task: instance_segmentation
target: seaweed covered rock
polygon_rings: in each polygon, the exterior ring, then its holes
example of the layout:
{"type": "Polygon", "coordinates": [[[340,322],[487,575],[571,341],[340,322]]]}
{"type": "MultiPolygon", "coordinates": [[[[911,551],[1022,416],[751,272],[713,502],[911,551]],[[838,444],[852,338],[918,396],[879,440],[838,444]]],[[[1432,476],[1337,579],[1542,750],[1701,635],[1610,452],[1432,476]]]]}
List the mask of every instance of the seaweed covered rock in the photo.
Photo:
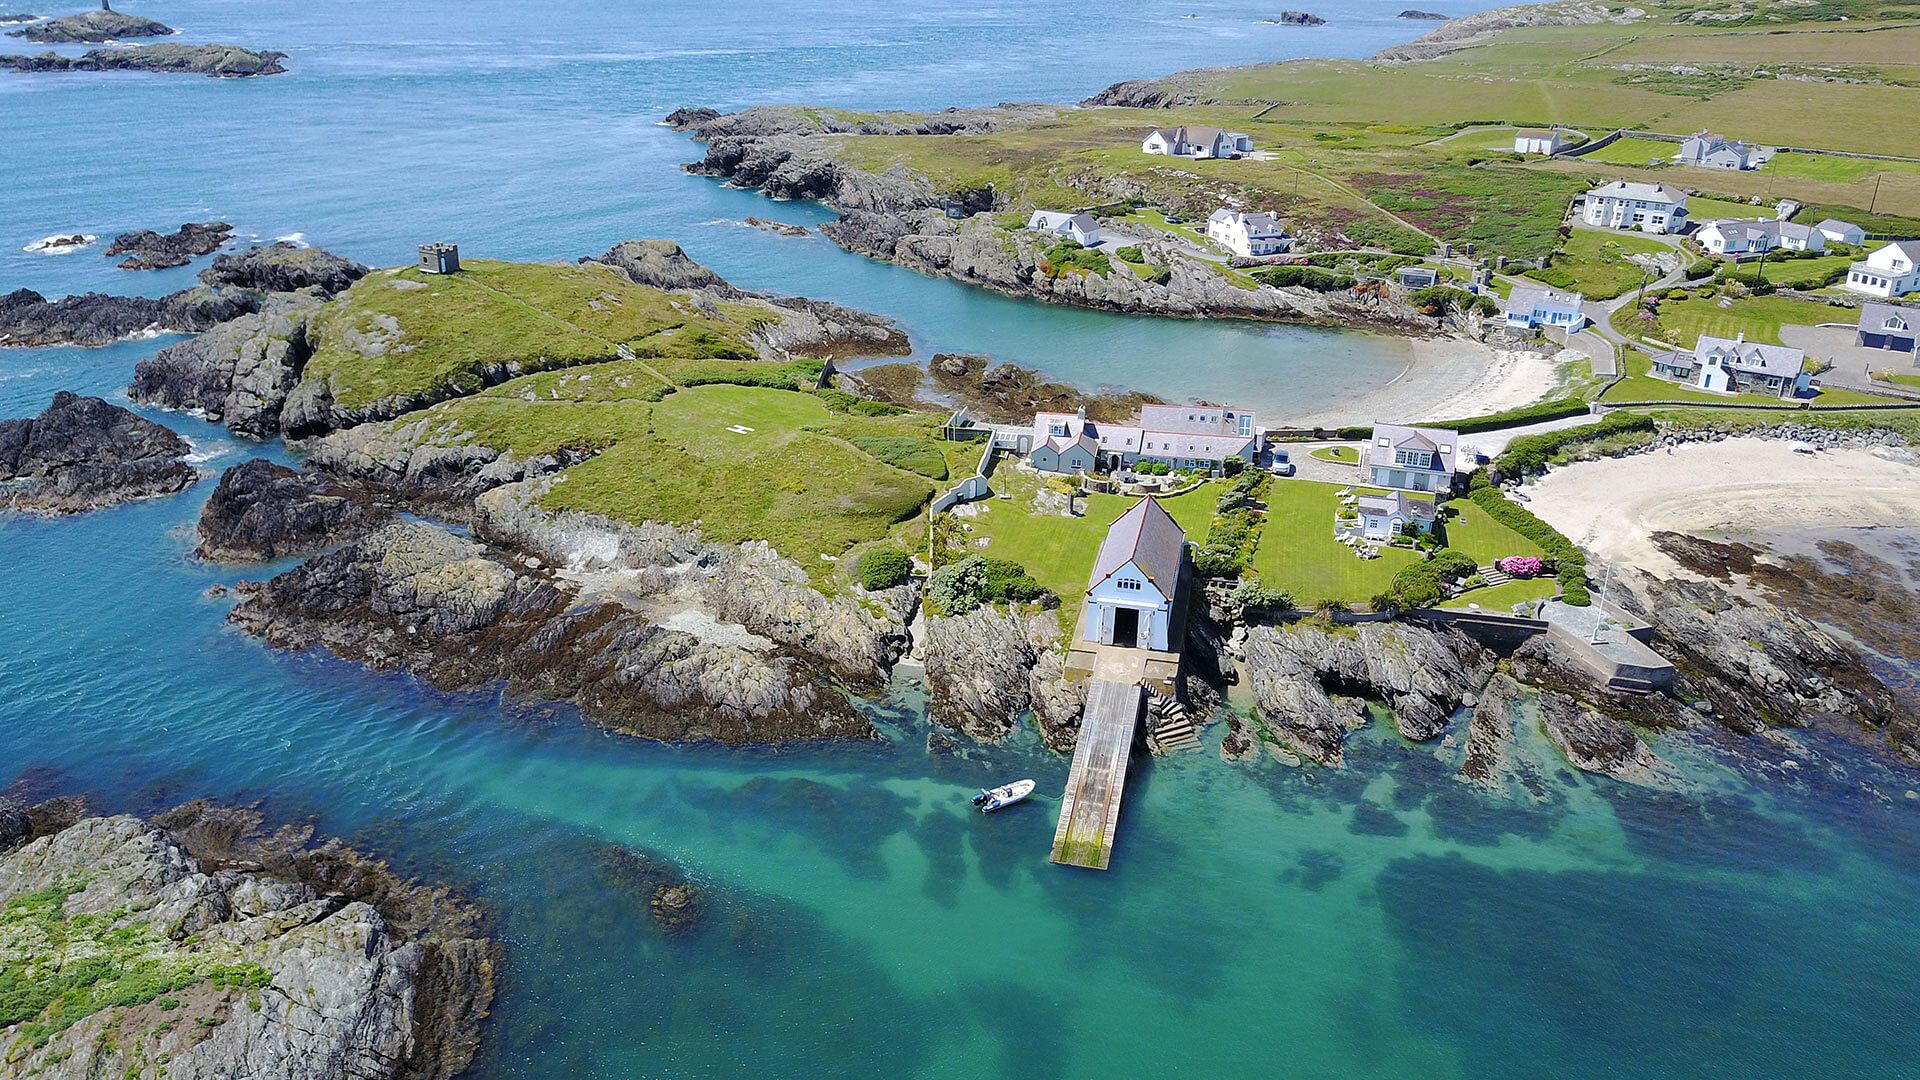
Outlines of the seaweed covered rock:
{"type": "Polygon", "coordinates": [[[103,400],[61,391],[37,418],[0,421],[0,507],[52,514],[76,513],[138,499],[176,493],[195,483],[199,474],[184,460],[190,448],[186,440],[164,427],[103,400]]]}

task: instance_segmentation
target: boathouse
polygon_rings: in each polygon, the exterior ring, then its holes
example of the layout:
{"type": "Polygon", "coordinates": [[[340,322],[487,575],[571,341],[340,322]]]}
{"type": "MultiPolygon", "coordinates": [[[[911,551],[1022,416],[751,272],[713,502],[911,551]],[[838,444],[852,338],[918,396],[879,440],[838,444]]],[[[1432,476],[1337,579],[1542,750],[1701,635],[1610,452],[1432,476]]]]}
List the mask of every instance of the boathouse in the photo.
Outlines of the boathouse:
{"type": "Polygon", "coordinates": [[[1155,498],[1146,497],[1113,522],[1100,548],[1088,587],[1084,639],[1093,643],[1168,652],[1174,606],[1185,550],[1185,533],[1155,498]]]}

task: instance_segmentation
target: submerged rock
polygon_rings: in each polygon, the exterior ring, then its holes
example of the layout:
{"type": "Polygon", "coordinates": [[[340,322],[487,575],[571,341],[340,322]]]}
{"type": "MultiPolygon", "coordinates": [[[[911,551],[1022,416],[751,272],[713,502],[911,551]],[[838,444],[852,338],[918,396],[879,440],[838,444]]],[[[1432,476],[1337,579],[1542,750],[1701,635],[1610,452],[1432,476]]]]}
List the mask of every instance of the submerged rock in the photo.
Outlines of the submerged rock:
{"type": "Polygon", "coordinates": [[[103,400],[62,391],[55,395],[50,406],[36,418],[0,421],[0,481],[12,481],[0,485],[0,507],[52,514],[74,513],[184,490],[199,478],[195,470],[184,460],[190,448],[186,440],[168,429],[103,400]]]}
{"type": "Polygon", "coordinates": [[[161,817],[178,823],[181,833],[130,816],[86,818],[57,826],[0,860],[0,903],[10,915],[0,927],[0,945],[24,1007],[0,1033],[0,1045],[9,1046],[7,1074],[62,1079],[146,1075],[158,1061],[172,1080],[220,1080],[238,1076],[314,1080],[344,1076],[441,1080],[467,1068],[493,993],[499,950],[484,934],[479,913],[444,890],[399,881],[384,865],[334,845],[308,850],[286,830],[261,843],[247,836],[258,817],[191,805],[161,817]],[[135,971],[171,971],[165,980],[127,978],[135,971]],[[121,980],[110,995],[84,992],[116,977],[121,980]],[[20,1036],[26,1024],[40,1024],[33,1037],[20,1036]]]}
{"type": "Polygon", "coordinates": [[[196,552],[202,558],[220,561],[262,561],[307,553],[364,535],[387,522],[393,515],[363,492],[351,489],[312,469],[299,471],[261,459],[253,459],[226,470],[204,507],[197,528],[199,541],[196,552]]]}
{"type": "Polygon", "coordinates": [[[677,867],[663,858],[619,845],[609,845],[596,850],[596,861],[611,882],[633,895],[660,928],[672,934],[685,933],[699,927],[706,913],[707,904],[704,892],[677,867]]]}
{"type": "Polygon", "coordinates": [[[79,71],[134,71],[207,75],[211,77],[236,78],[278,74],[287,70],[280,62],[287,54],[273,51],[255,51],[232,45],[216,44],[193,45],[165,43],[117,48],[91,50],[79,57],[69,57],[51,51],[32,56],[16,55],[0,56],[0,67],[28,73],[79,71]]]}
{"type": "Polygon", "coordinates": [[[873,738],[873,728],[827,679],[801,657],[666,629],[620,603],[581,596],[573,584],[425,522],[392,524],[262,584],[252,585],[229,619],[280,648],[322,648],[377,669],[416,671],[442,689],[463,689],[503,680],[513,691],[577,704],[588,718],[621,732],[670,741],[714,740],[739,744],[822,738],[873,738]]]}
{"type": "Polygon", "coordinates": [[[113,240],[103,254],[107,257],[125,254],[129,256],[118,265],[123,269],[160,269],[186,265],[192,258],[211,253],[224,244],[231,235],[232,225],[222,222],[184,224],[173,234],[162,234],[148,229],[121,234],[113,240]]]}

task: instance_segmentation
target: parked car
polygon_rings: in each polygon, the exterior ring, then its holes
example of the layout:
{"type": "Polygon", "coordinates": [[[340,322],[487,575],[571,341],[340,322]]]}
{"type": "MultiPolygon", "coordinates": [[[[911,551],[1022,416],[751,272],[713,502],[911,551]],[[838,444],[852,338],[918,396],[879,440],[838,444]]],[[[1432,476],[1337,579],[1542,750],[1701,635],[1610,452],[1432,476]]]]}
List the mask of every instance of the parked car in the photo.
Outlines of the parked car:
{"type": "Polygon", "coordinates": [[[1289,458],[1288,452],[1284,450],[1273,450],[1269,471],[1275,475],[1283,477],[1290,477],[1295,474],[1296,468],[1289,458]]]}
{"type": "Polygon", "coordinates": [[[1164,214],[1164,221],[1168,224],[1176,225],[1184,222],[1184,218],[1176,214],[1164,214]]]}

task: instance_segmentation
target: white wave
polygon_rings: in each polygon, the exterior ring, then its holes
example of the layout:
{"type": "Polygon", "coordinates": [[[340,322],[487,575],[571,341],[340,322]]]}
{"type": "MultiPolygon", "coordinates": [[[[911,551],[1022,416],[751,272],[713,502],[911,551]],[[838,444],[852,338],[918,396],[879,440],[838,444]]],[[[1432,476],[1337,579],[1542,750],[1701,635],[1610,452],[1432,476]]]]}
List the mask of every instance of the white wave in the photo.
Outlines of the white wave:
{"type": "Polygon", "coordinates": [[[53,255],[61,255],[81,250],[96,241],[98,237],[94,234],[68,233],[48,236],[22,247],[23,252],[53,255]],[[68,242],[77,239],[78,243],[68,242]]]}
{"type": "Polygon", "coordinates": [[[296,231],[282,236],[274,237],[274,241],[291,243],[300,248],[306,248],[310,247],[304,233],[296,231]]]}
{"type": "Polygon", "coordinates": [[[212,441],[203,446],[200,442],[189,437],[187,441],[191,449],[185,460],[195,464],[209,462],[232,454],[236,448],[232,443],[221,441],[212,441]]]}

